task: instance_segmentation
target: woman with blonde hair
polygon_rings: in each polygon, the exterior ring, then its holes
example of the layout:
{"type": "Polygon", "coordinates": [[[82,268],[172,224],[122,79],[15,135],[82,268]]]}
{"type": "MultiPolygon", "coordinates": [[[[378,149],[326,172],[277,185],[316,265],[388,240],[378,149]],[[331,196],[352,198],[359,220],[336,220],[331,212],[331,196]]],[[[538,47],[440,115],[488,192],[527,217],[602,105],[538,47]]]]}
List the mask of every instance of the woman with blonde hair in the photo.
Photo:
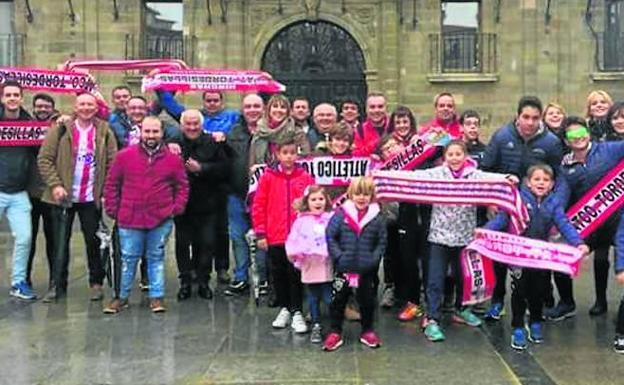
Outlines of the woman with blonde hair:
{"type": "Polygon", "coordinates": [[[599,141],[604,141],[609,130],[609,123],[607,119],[607,116],[609,109],[613,104],[613,100],[607,92],[602,90],[596,90],[589,93],[586,103],[585,116],[592,140],[599,141]]]}
{"type": "Polygon", "coordinates": [[[308,154],[310,151],[310,147],[303,130],[295,124],[294,120],[291,116],[291,106],[288,98],[280,94],[276,94],[271,97],[268,102],[266,107],[264,116],[258,121],[257,129],[253,136],[250,148],[250,166],[264,163],[269,164],[275,164],[275,150],[277,145],[294,136],[298,154],[308,154]]]}
{"type": "Polygon", "coordinates": [[[542,116],[542,120],[544,124],[549,130],[563,141],[563,134],[561,130],[561,126],[563,121],[567,115],[565,110],[563,106],[559,104],[554,102],[550,102],[545,106],[542,116]]]}

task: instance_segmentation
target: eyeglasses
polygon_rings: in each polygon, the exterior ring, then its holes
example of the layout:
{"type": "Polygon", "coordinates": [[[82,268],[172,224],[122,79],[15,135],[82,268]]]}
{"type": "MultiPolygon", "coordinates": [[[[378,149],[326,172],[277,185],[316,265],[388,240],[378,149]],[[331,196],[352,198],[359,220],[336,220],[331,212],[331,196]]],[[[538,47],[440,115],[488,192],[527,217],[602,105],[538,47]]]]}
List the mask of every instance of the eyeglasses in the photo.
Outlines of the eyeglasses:
{"type": "Polygon", "coordinates": [[[220,99],[205,99],[204,102],[207,103],[219,103],[220,101],[220,99]]]}

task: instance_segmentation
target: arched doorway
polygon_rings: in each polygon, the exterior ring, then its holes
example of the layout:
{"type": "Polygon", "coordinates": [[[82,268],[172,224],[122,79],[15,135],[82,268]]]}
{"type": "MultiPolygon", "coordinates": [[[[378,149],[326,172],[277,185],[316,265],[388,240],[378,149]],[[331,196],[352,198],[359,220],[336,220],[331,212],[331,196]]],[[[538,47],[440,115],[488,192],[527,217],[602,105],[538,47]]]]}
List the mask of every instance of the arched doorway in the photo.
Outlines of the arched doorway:
{"type": "Polygon", "coordinates": [[[304,96],[309,99],[312,107],[322,102],[329,102],[337,105],[346,98],[354,99],[362,106],[367,94],[367,86],[364,75],[365,65],[363,53],[355,40],[346,30],[335,24],[324,21],[301,21],[289,25],[281,30],[271,39],[264,52],[261,65],[262,69],[268,72],[277,80],[286,85],[286,93],[289,97],[304,96]]]}

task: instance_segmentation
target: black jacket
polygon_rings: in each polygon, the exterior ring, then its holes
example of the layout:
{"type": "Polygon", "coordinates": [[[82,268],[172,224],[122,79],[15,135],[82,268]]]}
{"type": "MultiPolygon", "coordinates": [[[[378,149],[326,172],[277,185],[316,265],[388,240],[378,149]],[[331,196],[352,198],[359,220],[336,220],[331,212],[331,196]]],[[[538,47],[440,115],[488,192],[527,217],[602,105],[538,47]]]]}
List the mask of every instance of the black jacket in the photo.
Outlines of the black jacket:
{"type": "Polygon", "coordinates": [[[231,192],[245,200],[249,186],[249,150],[252,137],[248,129],[246,121],[241,118],[237,124],[233,126],[231,130],[227,135],[226,141],[231,149],[233,154],[230,182],[231,188],[231,192]]]}
{"type": "MultiPolygon", "coordinates": [[[[6,147],[0,146],[0,192],[11,194],[26,190],[31,174],[31,169],[34,165],[36,154],[36,147],[28,146],[8,146],[6,147]]],[[[29,121],[34,119],[24,109],[20,109],[19,117],[14,120],[21,121],[29,121]]],[[[0,106],[0,121],[8,121],[4,115],[4,111],[0,106]]],[[[4,135],[0,129],[0,137],[4,135]]]]}
{"type": "Polygon", "coordinates": [[[232,152],[227,144],[215,142],[210,134],[203,133],[198,139],[191,141],[185,137],[174,141],[181,145],[183,160],[193,158],[201,164],[201,171],[195,173],[187,172],[190,190],[185,214],[190,215],[213,213],[218,210],[225,210],[227,206],[227,196],[232,152]]]}

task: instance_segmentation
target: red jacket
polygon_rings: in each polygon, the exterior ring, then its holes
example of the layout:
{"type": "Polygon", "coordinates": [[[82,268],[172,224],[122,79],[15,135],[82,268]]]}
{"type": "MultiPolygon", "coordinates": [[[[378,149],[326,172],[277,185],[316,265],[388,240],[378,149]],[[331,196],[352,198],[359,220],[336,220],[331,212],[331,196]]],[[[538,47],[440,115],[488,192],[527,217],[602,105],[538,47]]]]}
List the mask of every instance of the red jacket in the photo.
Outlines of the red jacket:
{"type": "Polygon", "coordinates": [[[434,119],[428,122],[419,128],[418,133],[421,135],[425,134],[435,127],[441,128],[448,132],[452,139],[462,139],[463,130],[461,125],[457,119],[455,119],[451,122],[447,123],[434,118],[434,119]]]}
{"type": "Polygon", "coordinates": [[[157,153],[150,157],[141,144],[130,146],[118,153],[113,162],[106,180],[104,188],[104,206],[107,214],[118,221],[118,226],[122,228],[145,229],[153,229],[167,219],[183,213],[188,199],[189,187],[185,168],[181,158],[171,153],[164,145],[157,153]]]}
{"type": "Polygon", "coordinates": [[[266,238],[269,245],[281,245],[285,244],[290,229],[297,216],[297,212],[293,207],[294,200],[303,196],[305,188],[314,183],[313,178],[301,168],[296,168],[290,175],[278,170],[268,169],[261,177],[253,200],[251,217],[254,231],[258,238],[266,238]]]}
{"type": "MultiPolygon", "coordinates": [[[[355,130],[354,137],[354,145],[353,156],[369,156],[374,153],[381,139],[381,137],[370,119],[367,119],[362,125],[355,130]]],[[[384,129],[383,135],[387,133],[390,118],[386,117],[383,125],[384,129]]]]}

